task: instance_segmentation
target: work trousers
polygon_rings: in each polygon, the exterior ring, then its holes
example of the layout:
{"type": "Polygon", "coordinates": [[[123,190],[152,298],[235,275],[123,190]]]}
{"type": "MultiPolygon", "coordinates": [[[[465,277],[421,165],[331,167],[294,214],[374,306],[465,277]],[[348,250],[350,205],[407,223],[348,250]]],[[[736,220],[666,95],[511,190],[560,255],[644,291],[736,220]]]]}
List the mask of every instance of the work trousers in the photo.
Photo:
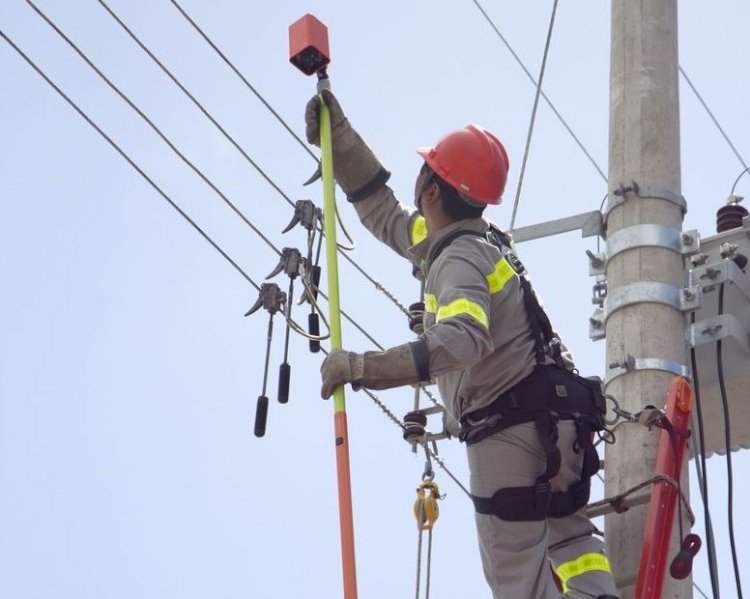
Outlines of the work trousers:
{"type": "MultiPolygon", "coordinates": [[[[484,572],[495,599],[559,599],[561,595],[551,573],[550,564],[562,575],[567,591],[563,597],[591,599],[603,595],[618,596],[612,575],[602,565],[607,563],[603,557],[603,542],[592,534],[596,529],[586,515],[585,507],[570,516],[537,521],[517,522],[505,521],[496,516],[476,513],[479,544],[484,572]]],[[[468,447],[471,493],[478,496],[491,497],[500,488],[532,486],[546,468],[546,459],[533,422],[510,427],[468,447]]],[[[562,456],[560,472],[551,480],[553,491],[563,491],[580,479],[582,452],[576,453],[573,448],[576,436],[575,425],[571,420],[558,423],[559,435],[558,445],[562,456]]]]}

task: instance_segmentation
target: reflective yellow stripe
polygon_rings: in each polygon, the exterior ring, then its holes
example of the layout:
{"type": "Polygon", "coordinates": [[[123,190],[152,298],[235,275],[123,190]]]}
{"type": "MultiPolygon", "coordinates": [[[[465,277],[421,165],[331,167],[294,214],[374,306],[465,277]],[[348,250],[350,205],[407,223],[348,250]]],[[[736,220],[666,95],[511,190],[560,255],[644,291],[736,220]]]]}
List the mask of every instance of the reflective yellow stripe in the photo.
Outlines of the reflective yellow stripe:
{"type": "Polygon", "coordinates": [[[567,583],[571,578],[590,572],[595,571],[612,572],[609,560],[602,553],[589,553],[583,555],[576,559],[564,563],[557,567],[555,571],[561,582],[563,587],[563,593],[567,593],[569,590],[567,583]]]}
{"type": "Polygon", "coordinates": [[[420,242],[424,240],[427,236],[428,232],[425,218],[422,216],[417,216],[414,220],[412,224],[411,231],[411,242],[413,246],[420,242]]]}
{"type": "Polygon", "coordinates": [[[433,314],[437,312],[437,300],[435,295],[425,293],[424,296],[425,311],[433,314]]]}
{"type": "Polygon", "coordinates": [[[492,295],[502,290],[506,282],[514,276],[515,272],[505,258],[503,258],[495,265],[495,271],[486,277],[489,287],[489,291],[492,295]]]}
{"type": "Polygon", "coordinates": [[[489,328],[489,320],[487,315],[480,305],[465,298],[455,300],[446,306],[441,306],[437,311],[436,322],[440,322],[441,320],[462,314],[466,314],[472,317],[487,328],[489,328]]]}

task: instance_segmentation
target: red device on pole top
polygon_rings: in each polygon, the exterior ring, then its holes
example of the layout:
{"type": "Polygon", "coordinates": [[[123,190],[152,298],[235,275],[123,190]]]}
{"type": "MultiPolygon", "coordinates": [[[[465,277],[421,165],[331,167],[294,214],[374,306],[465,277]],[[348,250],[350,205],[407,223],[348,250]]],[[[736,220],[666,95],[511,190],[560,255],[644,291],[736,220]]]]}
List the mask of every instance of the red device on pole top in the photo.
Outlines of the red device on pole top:
{"type": "Polygon", "coordinates": [[[289,26],[289,40],[290,62],[305,74],[310,75],[325,69],[330,62],[330,56],[327,27],[311,14],[307,14],[289,26]]]}

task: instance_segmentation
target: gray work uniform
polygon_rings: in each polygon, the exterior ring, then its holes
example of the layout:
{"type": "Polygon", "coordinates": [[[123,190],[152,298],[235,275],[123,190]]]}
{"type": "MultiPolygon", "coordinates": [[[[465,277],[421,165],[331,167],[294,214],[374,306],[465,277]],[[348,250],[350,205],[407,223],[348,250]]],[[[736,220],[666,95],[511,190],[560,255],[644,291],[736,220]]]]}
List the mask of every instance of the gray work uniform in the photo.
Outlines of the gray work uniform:
{"type": "MultiPolygon", "coordinates": [[[[536,364],[534,339],[524,304],[518,276],[496,246],[475,235],[458,236],[434,258],[430,251],[459,229],[483,234],[489,225],[483,218],[462,220],[432,233],[427,232],[423,218],[398,202],[390,188],[385,186],[354,205],[363,224],[374,236],[420,268],[425,275],[425,330],[419,341],[428,362],[430,378],[436,380],[447,412],[445,425],[454,435],[462,417],[488,405],[531,373],[536,364]]],[[[548,563],[548,556],[567,590],[566,597],[593,597],[617,594],[601,540],[591,535],[596,530],[582,509],[570,516],[539,521],[517,522],[501,520],[498,516],[475,513],[484,572],[495,599],[543,599],[560,597],[548,563]]],[[[499,431],[467,448],[473,496],[491,497],[497,490],[506,487],[533,486],[546,467],[546,459],[533,421],[499,431]]],[[[576,433],[573,421],[562,421],[558,424],[563,465],[551,482],[553,491],[563,491],[580,479],[582,455],[572,451],[576,433]]],[[[566,362],[573,363],[564,351],[566,362]]]]}

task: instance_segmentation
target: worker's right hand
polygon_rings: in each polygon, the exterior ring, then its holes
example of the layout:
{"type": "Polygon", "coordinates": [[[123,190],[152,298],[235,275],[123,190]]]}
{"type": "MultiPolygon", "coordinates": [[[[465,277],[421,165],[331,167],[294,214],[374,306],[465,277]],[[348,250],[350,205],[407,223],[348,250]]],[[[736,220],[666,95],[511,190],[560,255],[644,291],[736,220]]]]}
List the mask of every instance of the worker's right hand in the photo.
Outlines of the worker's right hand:
{"type": "Polygon", "coordinates": [[[309,100],[306,106],[305,115],[306,135],[309,143],[320,146],[320,104],[322,100],[329,109],[331,125],[331,141],[333,156],[333,169],[336,180],[350,202],[356,202],[366,198],[383,187],[391,174],[383,167],[373,152],[349,123],[338,101],[331,91],[326,89],[309,100]]]}
{"type": "Polygon", "coordinates": [[[338,101],[332,92],[326,89],[312,97],[306,107],[305,113],[306,135],[308,142],[320,147],[320,124],[319,120],[320,110],[319,102],[324,101],[329,110],[331,123],[333,151],[346,151],[354,141],[354,132],[338,101]]]}

